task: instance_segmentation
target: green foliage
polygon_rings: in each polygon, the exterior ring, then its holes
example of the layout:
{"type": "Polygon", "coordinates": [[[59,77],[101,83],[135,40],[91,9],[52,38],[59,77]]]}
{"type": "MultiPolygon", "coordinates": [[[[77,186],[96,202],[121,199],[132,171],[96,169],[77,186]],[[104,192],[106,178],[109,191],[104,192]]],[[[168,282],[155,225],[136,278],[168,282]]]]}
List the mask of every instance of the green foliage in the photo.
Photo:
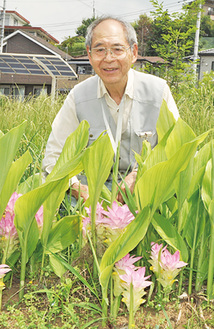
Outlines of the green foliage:
{"type": "Polygon", "coordinates": [[[89,25],[94,21],[95,21],[96,18],[94,17],[86,19],[84,19],[82,21],[82,25],[78,27],[76,31],[77,35],[77,36],[81,36],[85,38],[86,36],[86,32],[89,25]]]}
{"type": "Polygon", "coordinates": [[[58,47],[59,48],[67,53],[72,56],[77,56],[86,55],[85,38],[82,36],[75,36],[73,37],[69,37],[62,42],[58,47]]]}

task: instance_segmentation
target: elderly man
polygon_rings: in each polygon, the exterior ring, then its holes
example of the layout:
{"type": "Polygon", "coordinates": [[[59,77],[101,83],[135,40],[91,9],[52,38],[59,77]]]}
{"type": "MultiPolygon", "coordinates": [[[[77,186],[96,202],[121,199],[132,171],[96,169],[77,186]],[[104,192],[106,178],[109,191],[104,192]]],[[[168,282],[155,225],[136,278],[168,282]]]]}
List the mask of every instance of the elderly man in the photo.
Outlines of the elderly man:
{"type": "MultiPolygon", "coordinates": [[[[50,173],[55,163],[61,152],[67,137],[76,129],[82,120],[86,120],[90,123],[89,144],[101,134],[105,130],[107,130],[115,151],[119,141],[121,141],[119,171],[124,172],[130,167],[130,171],[125,180],[132,193],[133,192],[136,176],[136,172],[133,168],[135,162],[133,150],[140,153],[142,145],[142,136],[145,132],[149,132],[148,140],[153,148],[157,143],[156,124],[163,99],[166,101],[169,109],[177,120],[179,115],[177,108],[166,81],[155,76],[135,71],[130,67],[136,62],[138,51],[136,34],[134,28],[129,24],[119,19],[112,17],[102,17],[93,22],[89,27],[87,31],[86,42],[87,51],[90,62],[94,69],[96,75],[78,84],[71,91],[67,97],[64,104],[55,119],[52,126],[52,130],[47,143],[45,157],[43,163],[43,169],[46,175],[50,173]]],[[[72,181],[72,193],[77,199],[80,190],[80,196],[86,200],[88,196],[88,185],[82,184],[75,176],[72,181]]],[[[119,193],[119,201],[123,200],[119,193]]]]}

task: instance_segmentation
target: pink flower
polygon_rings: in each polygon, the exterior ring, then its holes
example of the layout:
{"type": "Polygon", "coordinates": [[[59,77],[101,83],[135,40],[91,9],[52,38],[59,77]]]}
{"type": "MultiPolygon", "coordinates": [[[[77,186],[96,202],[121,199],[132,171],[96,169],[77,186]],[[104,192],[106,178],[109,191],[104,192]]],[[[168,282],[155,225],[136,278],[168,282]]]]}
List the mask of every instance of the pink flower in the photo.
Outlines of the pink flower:
{"type": "Polygon", "coordinates": [[[141,298],[147,293],[143,290],[152,284],[152,282],[150,281],[146,281],[150,276],[145,277],[145,267],[142,267],[135,269],[127,267],[126,270],[126,274],[120,275],[119,276],[122,281],[121,285],[123,288],[122,294],[123,296],[122,300],[127,306],[128,310],[130,310],[131,304],[131,282],[132,284],[133,290],[132,301],[133,315],[135,314],[138,308],[141,304],[145,302],[145,300],[141,298]]]}
{"type": "Polygon", "coordinates": [[[145,281],[152,275],[145,277],[145,267],[141,267],[137,269],[129,268],[127,267],[125,271],[126,271],[126,274],[122,275],[120,275],[120,277],[123,282],[123,286],[127,288],[129,288],[129,287],[132,282],[133,286],[133,289],[143,289],[152,284],[152,282],[150,281],[145,281]]]}
{"type": "Polygon", "coordinates": [[[180,253],[178,250],[172,255],[167,249],[163,252],[162,253],[161,258],[161,262],[160,264],[163,269],[173,271],[173,270],[181,268],[187,265],[188,264],[180,260],[180,253]]]}
{"type": "Polygon", "coordinates": [[[115,200],[112,205],[112,209],[109,207],[107,207],[108,211],[103,211],[103,213],[106,217],[103,219],[103,223],[108,225],[113,229],[122,229],[126,227],[135,217],[130,211],[127,205],[119,206],[117,202],[115,200]]]}
{"type": "MultiPolygon", "coordinates": [[[[89,225],[91,222],[91,205],[88,209],[88,207],[85,207],[85,209],[88,215],[88,217],[83,217],[82,223],[83,225],[83,234],[86,235],[86,229],[89,225]]],[[[101,205],[98,201],[96,211],[96,224],[101,224],[103,222],[103,218],[104,218],[103,214],[104,208],[103,210],[102,203],[101,205]]]]}
{"type": "MultiPolygon", "coordinates": [[[[7,205],[1,220],[0,223],[0,235],[3,236],[8,239],[10,236],[10,238],[16,235],[17,233],[14,223],[14,219],[15,215],[14,209],[15,203],[20,196],[22,196],[22,194],[18,194],[17,192],[14,192],[11,197],[7,205]]],[[[35,216],[36,219],[39,227],[41,227],[43,224],[43,206],[41,206],[37,212],[35,216]]]]}
{"type": "Polygon", "coordinates": [[[161,283],[164,288],[170,288],[170,290],[174,281],[175,283],[175,278],[179,273],[182,267],[186,266],[188,264],[180,260],[180,252],[176,251],[173,255],[166,249],[167,247],[162,248],[162,244],[160,245],[156,244],[152,244],[151,258],[150,262],[152,265],[151,270],[156,274],[157,278],[157,280],[161,283]]]}
{"type": "Polygon", "coordinates": [[[14,208],[16,200],[23,194],[19,194],[15,192],[14,192],[11,197],[7,205],[3,216],[0,222],[0,235],[5,237],[8,238],[13,236],[17,234],[16,229],[14,223],[14,216],[15,218],[14,208]]]}
{"type": "Polygon", "coordinates": [[[0,267],[0,279],[2,279],[5,275],[7,272],[11,271],[11,270],[8,265],[4,264],[1,264],[0,267]]]}
{"type": "Polygon", "coordinates": [[[118,270],[122,270],[126,271],[127,268],[134,269],[136,269],[135,265],[132,265],[136,262],[142,258],[143,257],[135,257],[134,255],[132,256],[131,257],[129,253],[121,259],[116,263],[115,264],[115,265],[118,270]]]}
{"type": "Polygon", "coordinates": [[[41,228],[43,225],[43,206],[41,206],[35,215],[36,220],[39,228],[41,228]]]}

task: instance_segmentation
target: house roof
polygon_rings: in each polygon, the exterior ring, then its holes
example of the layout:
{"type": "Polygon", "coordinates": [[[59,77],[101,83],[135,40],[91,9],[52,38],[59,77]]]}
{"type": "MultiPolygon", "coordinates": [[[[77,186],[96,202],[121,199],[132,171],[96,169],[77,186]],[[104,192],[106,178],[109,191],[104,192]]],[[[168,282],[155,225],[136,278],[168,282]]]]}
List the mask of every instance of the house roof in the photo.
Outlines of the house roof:
{"type": "Polygon", "coordinates": [[[55,43],[59,44],[59,41],[56,39],[42,28],[40,27],[24,26],[5,26],[4,29],[7,30],[12,30],[16,31],[17,30],[32,31],[32,32],[35,31],[35,32],[38,31],[46,36],[50,39],[55,43]]]}
{"type": "Polygon", "coordinates": [[[11,34],[4,38],[4,44],[8,40],[14,37],[15,35],[20,34],[33,42],[37,44],[43,48],[47,50],[51,53],[55,55],[59,55],[65,60],[70,60],[72,57],[66,53],[50,43],[43,39],[28,32],[20,30],[16,30],[11,34]]]}
{"type": "Polygon", "coordinates": [[[0,72],[7,74],[14,74],[37,75],[47,75],[64,78],[67,77],[76,79],[77,77],[76,73],[73,70],[69,64],[60,57],[55,56],[51,55],[37,55],[18,54],[0,53],[0,72]]]}
{"type": "Polygon", "coordinates": [[[207,49],[199,52],[198,55],[201,56],[205,56],[214,55],[214,48],[210,48],[212,49],[207,49]]]}
{"type": "Polygon", "coordinates": [[[12,10],[6,10],[5,13],[9,14],[13,14],[17,16],[21,19],[27,23],[25,24],[30,24],[30,21],[29,21],[17,12],[12,10]]]}
{"type": "Polygon", "coordinates": [[[138,55],[137,60],[143,61],[147,61],[153,64],[159,63],[164,64],[168,63],[167,61],[160,57],[156,56],[142,56],[138,55]]]}
{"type": "MultiPolygon", "coordinates": [[[[147,61],[153,64],[159,63],[163,63],[164,64],[169,63],[162,58],[157,56],[147,56],[145,57],[138,55],[137,58],[138,61],[147,61]]],[[[73,62],[84,61],[89,61],[89,59],[87,55],[82,56],[74,57],[72,59],[73,62]]]]}

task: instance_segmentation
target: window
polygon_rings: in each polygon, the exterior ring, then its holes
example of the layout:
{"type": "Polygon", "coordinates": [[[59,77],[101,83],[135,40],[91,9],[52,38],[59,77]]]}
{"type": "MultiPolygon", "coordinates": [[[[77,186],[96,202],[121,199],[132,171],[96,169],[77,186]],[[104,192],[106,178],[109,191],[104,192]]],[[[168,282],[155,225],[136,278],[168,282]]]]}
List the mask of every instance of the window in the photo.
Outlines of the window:
{"type": "Polygon", "coordinates": [[[47,87],[45,86],[34,86],[33,91],[33,95],[37,96],[42,95],[47,95],[47,87]]]}
{"type": "Polygon", "coordinates": [[[4,86],[0,86],[0,95],[10,96],[17,99],[24,100],[25,91],[25,87],[23,86],[16,86],[6,85],[4,86]]]}

